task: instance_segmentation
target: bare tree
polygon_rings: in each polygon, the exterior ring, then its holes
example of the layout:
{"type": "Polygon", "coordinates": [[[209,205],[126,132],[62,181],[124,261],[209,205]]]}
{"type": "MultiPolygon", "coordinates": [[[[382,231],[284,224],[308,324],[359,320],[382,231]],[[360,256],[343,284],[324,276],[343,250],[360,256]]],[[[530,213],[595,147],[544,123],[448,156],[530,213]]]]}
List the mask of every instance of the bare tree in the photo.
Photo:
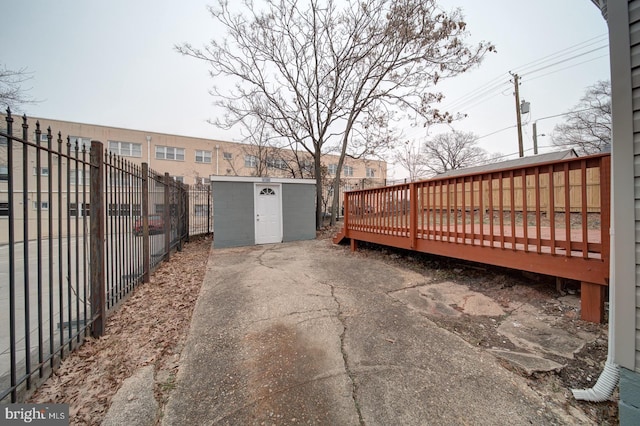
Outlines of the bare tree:
{"type": "Polygon", "coordinates": [[[575,149],[578,154],[586,155],[600,152],[606,150],[610,146],[611,140],[612,117],[611,106],[611,86],[609,81],[599,81],[594,85],[589,87],[580,101],[567,116],[566,122],[555,126],[552,136],[552,141],[555,146],[575,149]]]}
{"type": "MultiPolygon", "coordinates": [[[[437,7],[434,0],[369,0],[361,2],[336,2],[332,0],[266,0],[259,5],[249,0],[231,10],[227,1],[220,0],[217,8],[209,8],[213,18],[227,31],[224,40],[214,40],[202,50],[186,44],[176,47],[179,52],[209,62],[212,77],[231,77],[236,83],[213,88],[211,92],[227,114],[215,123],[226,129],[250,117],[263,122],[278,136],[307,151],[313,157],[316,182],[316,225],[322,225],[321,155],[331,148],[340,153],[335,185],[338,186],[344,158],[348,155],[367,155],[372,150],[366,143],[354,148],[358,129],[364,134],[367,123],[384,123],[407,115],[430,122],[451,120],[451,116],[432,107],[442,99],[442,94],[428,90],[440,80],[461,73],[480,62],[484,54],[494,47],[482,42],[474,47],[465,46],[466,26],[459,11],[446,13],[437,7]]],[[[336,217],[338,190],[334,193],[332,223],[336,217]]]]}
{"type": "Polygon", "coordinates": [[[454,131],[450,133],[436,135],[432,138],[426,141],[423,146],[423,154],[425,158],[425,166],[432,174],[438,174],[453,170],[474,166],[487,162],[489,157],[486,151],[477,146],[477,135],[470,132],[460,132],[454,131]]]}
{"type": "Polygon", "coordinates": [[[420,178],[425,177],[429,174],[429,170],[426,166],[426,161],[422,144],[413,140],[399,145],[396,152],[394,154],[394,161],[409,173],[409,180],[414,181],[420,178]]]}
{"type": "Polygon", "coordinates": [[[17,70],[13,70],[6,67],[6,65],[0,65],[0,106],[4,111],[7,107],[16,110],[22,105],[34,103],[34,99],[26,93],[28,89],[23,89],[23,83],[32,78],[28,73],[26,68],[21,68],[17,70]]]}

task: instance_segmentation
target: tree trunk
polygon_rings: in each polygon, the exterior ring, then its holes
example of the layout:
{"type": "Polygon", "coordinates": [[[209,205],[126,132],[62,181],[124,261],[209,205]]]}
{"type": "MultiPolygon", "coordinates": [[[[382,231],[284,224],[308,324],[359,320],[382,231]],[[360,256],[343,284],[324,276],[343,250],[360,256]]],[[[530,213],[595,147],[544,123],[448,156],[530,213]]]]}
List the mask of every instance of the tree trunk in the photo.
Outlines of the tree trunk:
{"type": "MultiPolygon", "coordinates": [[[[336,176],[333,183],[333,200],[332,205],[331,220],[330,222],[332,226],[335,225],[337,216],[339,201],[340,203],[340,177],[346,154],[347,142],[352,127],[353,113],[347,125],[347,129],[344,135],[343,139],[341,152],[338,163],[336,172],[336,176]]],[[[345,210],[348,206],[344,206],[345,210]]]]}
{"type": "Polygon", "coordinates": [[[322,198],[322,183],[321,162],[321,158],[320,151],[318,148],[314,154],[314,163],[316,186],[316,229],[318,230],[322,227],[323,223],[322,198]]]}

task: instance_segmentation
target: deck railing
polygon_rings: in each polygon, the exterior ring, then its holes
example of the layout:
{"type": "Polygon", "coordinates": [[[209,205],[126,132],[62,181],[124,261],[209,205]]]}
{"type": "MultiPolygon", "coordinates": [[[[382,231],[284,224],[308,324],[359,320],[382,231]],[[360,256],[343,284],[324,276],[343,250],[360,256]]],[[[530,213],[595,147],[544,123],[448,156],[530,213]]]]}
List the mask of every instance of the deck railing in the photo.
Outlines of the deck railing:
{"type": "Polygon", "coordinates": [[[344,236],[355,241],[365,241],[562,277],[602,286],[608,284],[610,201],[610,154],[600,154],[590,156],[504,169],[445,177],[387,187],[345,193],[345,223],[344,236]]]}

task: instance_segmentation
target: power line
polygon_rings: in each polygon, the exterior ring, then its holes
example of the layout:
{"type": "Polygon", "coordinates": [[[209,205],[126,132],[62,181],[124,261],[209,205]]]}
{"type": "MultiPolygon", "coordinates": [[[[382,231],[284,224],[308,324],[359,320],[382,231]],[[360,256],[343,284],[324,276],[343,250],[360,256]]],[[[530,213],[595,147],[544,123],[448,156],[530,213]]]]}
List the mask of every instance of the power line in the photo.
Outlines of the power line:
{"type": "Polygon", "coordinates": [[[561,68],[557,70],[546,73],[532,78],[527,79],[527,83],[549,75],[575,67],[590,62],[609,56],[608,52],[607,54],[603,55],[584,61],[561,68]]]}
{"type": "Polygon", "coordinates": [[[465,101],[450,104],[446,105],[446,109],[453,110],[459,110],[465,108],[469,108],[469,106],[476,103],[480,99],[481,103],[487,100],[500,94],[508,85],[508,80],[505,80],[498,85],[488,88],[487,87],[485,91],[481,92],[465,101]]]}
{"type": "MultiPolygon", "coordinates": [[[[481,97],[491,94],[508,83],[503,80],[506,76],[502,74],[475,89],[460,97],[455,99],[444,105],[447,110],[461,109],[481,97]]],[[[528,68],[553,60],[566,55],[565,52],[570,51],[574,52],[580,45],[582,49],[601,42],[603,38],[607,33],[602,34],[565,48],[515,68],[517,72],[521,73],[528,68]]],[[[607,46],[605,45],[593,50],[576,55],[572,57],[563,59],[555,63],[547,65],[536,70],[527,72],[527,75],[559,64],[593,52],[607,46]]]]}
{"type": "Polygon", "coordinates": [[[523,75],[529,75],[549,68],[562,63],[569,61],[588,54],[604,48],[608,47],[608,45],[604,45],[599,47],[583,53],[578,54],[573,56],[545,66],[539,68],[532,71],[530,71],[523,75]]]}
{"type": "Polygon", "coordinates": [[[518,125],[512,125],[504,128],[479,137],[474,140],[477,140],[493,135],[509,129],[518,127],[516,126],[518,125]]]}
{"type": "Polygon", "coordinates": [[[573,52],[594,45],[606,40],[604,37],[608,34],[604,33],[600,35],[560,50],[553,53],[520,66],[514,69],[514,71],[520,73],[524,73],[526,69],[536,66],[545,62],[548,62],[557,59],[556,56],[563,56],[564,52],[570,51],[573,52]]]}
{"type": "MultiPolygon", "coordinates": [[[[558,117],[575,113],[583,112],[589,110],[598,109],[595,107],[572,111],[566,112],[538,118],[533,121],[539,121],[545,119],[558,117]]],[[[474,140],[478,140],[501,132],[512,128],[516,128],[518,125],[512,125],[492,132],[479,137],[474,140]]]]}

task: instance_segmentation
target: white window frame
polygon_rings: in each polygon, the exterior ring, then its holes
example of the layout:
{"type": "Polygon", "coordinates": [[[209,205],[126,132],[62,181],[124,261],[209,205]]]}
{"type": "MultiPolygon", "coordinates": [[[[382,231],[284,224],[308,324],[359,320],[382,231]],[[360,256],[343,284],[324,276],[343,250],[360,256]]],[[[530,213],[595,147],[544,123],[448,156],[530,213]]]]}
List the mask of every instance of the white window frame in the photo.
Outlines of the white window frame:
{"type": "Polygon", "coordinates": [[[367,167],[366,170],[366,177],[369,178],[375,178],[375,170],[376,169],[367,167]]]}
{"type": "Polygon", "coordinates": [[[91,145],[91,141],[90,138],[83,137],[79,136],[69,136],[69,141],[71,145],[72,150],[75,150],[76,143],[78,143],[78,152],[82,152],[84,147],[85,152],[90,152],[91,145]]]}
{"type": "Polygon", "coordinates": [[[327,173],[330,175],[336,175],[337,173],[337,164],[329,164],[327,167],[327,173]]]}
{"type": "Polygon", "coordinates": [[[228,160],[232,160],[233,158],[233,154],[230,152],[223,152],[223,159],[228,160]]]}
{"type": "Polygon", "coordinates": [[[257,167],[258,163],[258,159],[256,156],[252,155],[245,155],[244,162],[244,166],[247,168],[253,168],[257,167]]]}
{"type": "Polygon", "coordinates": [[[90,170],[76,169],[72,169],[70,172],[70,184],[72,185],[85,186],[89,185],[90,179],[90,170]]]}
{"type": "MultiPolygon", "coordinates": [[[[49,202],[47,201],[41,201],[40,204],[41,210],[44,211],[48,211],[49,209],[49,202]]],[[[33,201],[32,204],[33,204],[33,208],[34,210],[38,210],[38,203],[37,201],[33,201]]]]}
{"type": "Polygon", "coordinates": [[[212,162],[212,151],[202,150],[196,150],[195,153],[195,162],[198,163],[202,163],[211,164],[212,162]]]}
{"type": "Polygon", "coordinates": [[[112,153],[120,156],[140,158],[142,157],[142,144],[133,142],[121,141],[116,141],[108,140],[108,150],[112,153]],[[128,150],[123,149],[124,145],[128,147],[128,150]],[[134,149],[134,147],[139,149],[134,149]]]}
{"type": "Polygon", "coordinates": [[[90,203],[73,202],[68,204],[68,215],[71,217],[90,217],[90,203]],[[73,211],[76,214],[72,214],[73,211]],[[74,206],[72,210],[72,205],[74,206]]]}
{"type": "MultiPolygon", "coordinates": [[[[40,176],[48,177],[49,175],[49,171],[48,167],[40,167],[40,176]]],[[[38,176],[38,172],[37,167],[33,167],[33,174],[34,176],[38,176]]]]}
{"type": "Polygon", "coordinates": [[[204,204],[195,204],[194,207],[194,216],[201,217],[207,217],[208,215],[208,205],[204,204]]]}
{"type": "Polygon", "coordinates": [[[278,157],[268,157],[266,163],[267,161],[267,167],[272,168],[283,170],[287,168],[288,166],[287,162],[283,159],[278,157]]]}
{"type": "Polygon", "coordinates": [[[342,175],[346,177],[347,176],[352,177],[354,174],[354,169],[353,167],[349,165],[345,165],[343,168],[343,172],[342,175]]]}
{"type": "Polygon", "coordinates": [[[179,182],[183,184],[184,184],[184,176],[173,176],[171,177],[175,180],[173,181],[179,182]]]}
{"type": "Polygon", "coordinates": [[[155,158],[160,160],[177,161],[185,161],[185,149],[183,148],[168,146],[164,146],[156,145],[155,150],[155,158]]]}

